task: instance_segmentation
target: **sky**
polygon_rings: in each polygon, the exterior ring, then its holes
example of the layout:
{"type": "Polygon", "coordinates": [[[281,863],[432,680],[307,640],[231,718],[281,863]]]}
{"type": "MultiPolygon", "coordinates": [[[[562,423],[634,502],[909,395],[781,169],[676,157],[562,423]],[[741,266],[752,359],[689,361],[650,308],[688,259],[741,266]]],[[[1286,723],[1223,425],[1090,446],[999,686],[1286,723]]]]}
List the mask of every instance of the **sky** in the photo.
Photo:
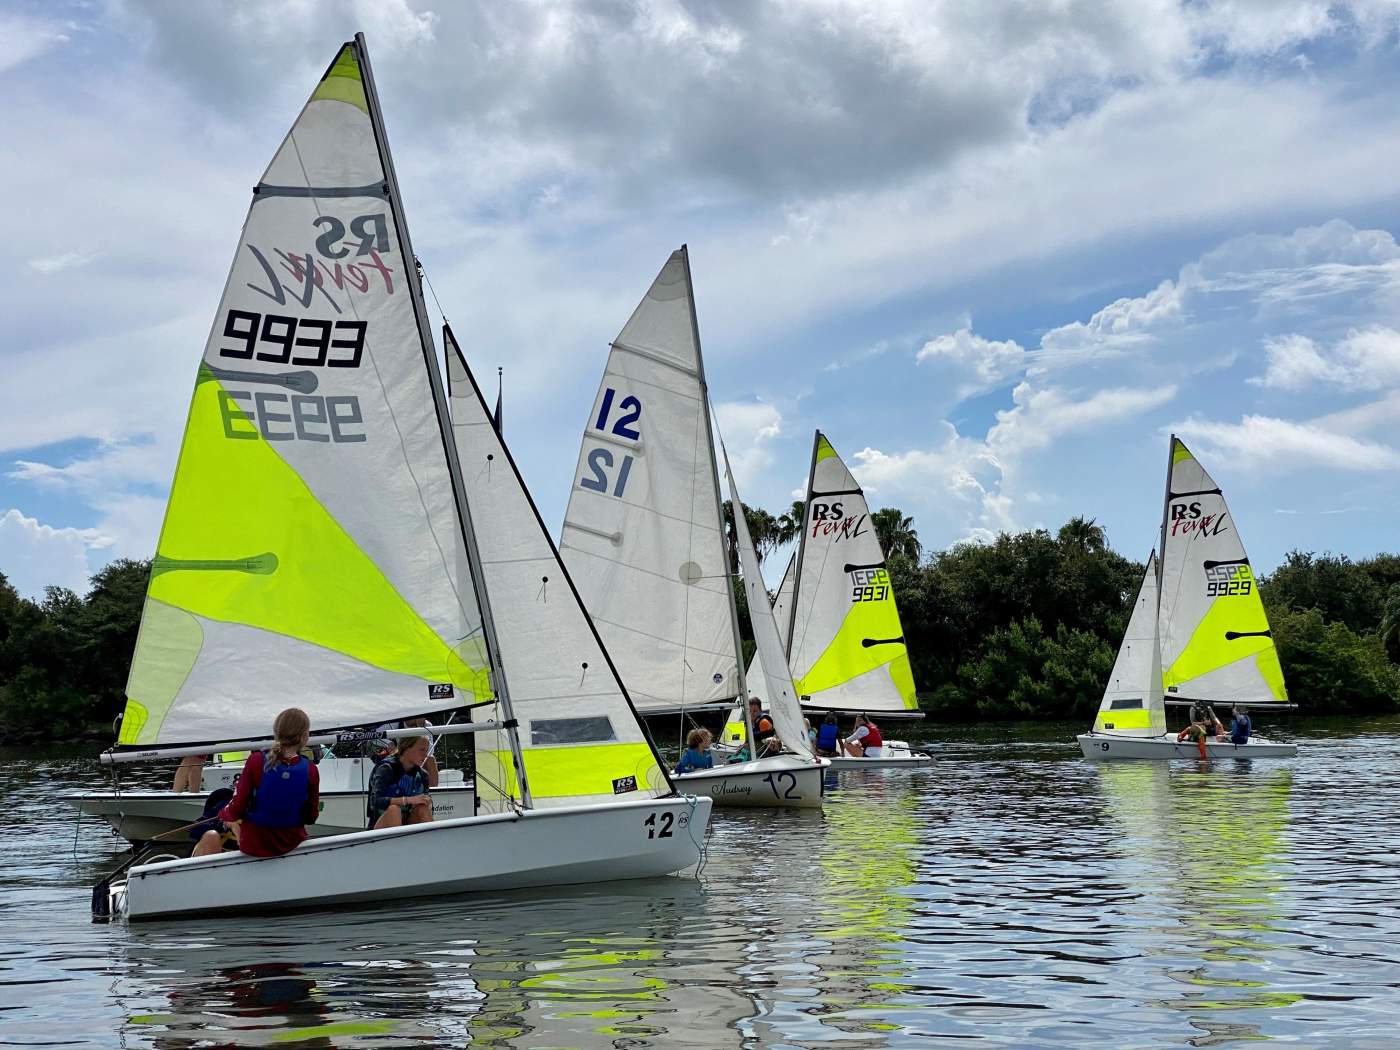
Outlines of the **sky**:
{"type": "Polygon", "coordinates": [[[1169,434],[1181,435],[1222,486],[1257,569],[1268,572],[1293,548],[1363,557],[1396,547],[1391,524],[1400,509],[1400,188],[1400,0],[1111,0],[995,3],[808,0],[550,3],[256,0],[227,3],[8,1],[0,10],[0,89],[6,99],[0,358],[0,570],[27,596],[52,583],[84,592],[89,574],[113,558],[153,554],[194,378],[256,180],[342,40],[366,33],[415,250],[489,397],[503,365],[507,439],[546,520],[557,533],[607,348],[673,248],[688,243],[711,396],[746,501],[780,512],[804,488],[814,428],[826,433],[878,506],[902,507],[928,550],[1091,516],[1126,555],[1144,557],[1159,524],[1169,434]]]}

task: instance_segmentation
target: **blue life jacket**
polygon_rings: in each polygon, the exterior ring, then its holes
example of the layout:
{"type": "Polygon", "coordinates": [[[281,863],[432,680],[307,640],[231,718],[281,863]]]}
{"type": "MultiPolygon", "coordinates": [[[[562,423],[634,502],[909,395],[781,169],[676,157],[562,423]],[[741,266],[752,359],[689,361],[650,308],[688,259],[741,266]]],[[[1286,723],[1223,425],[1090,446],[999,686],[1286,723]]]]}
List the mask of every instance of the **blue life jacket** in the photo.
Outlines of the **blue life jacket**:
{"type": "Polygon", "coordinates": [[[1231,742],[1237,745],[1248,743],[1251,732],[1252,726],[1248,715],[1236,715],[1232,722],[1230,736],[1231,742]]]}
{"type": "Polygon", "coordinates": [[[308,797],[310,761],[304,756],[299,756],[293,765],[279,763],[272,767],[265,752],[263,773],[251,808],[246,817],[252,823],[264,828],[288,828],[304,825],[302,811],[308,797]]]}
{"type": "Polygon", "coordinates": [[[839,739],[839,725],[832,723],[823,723],[818,728],[816,745],[819,750],[826,751],[836,751],[839,739]]]}

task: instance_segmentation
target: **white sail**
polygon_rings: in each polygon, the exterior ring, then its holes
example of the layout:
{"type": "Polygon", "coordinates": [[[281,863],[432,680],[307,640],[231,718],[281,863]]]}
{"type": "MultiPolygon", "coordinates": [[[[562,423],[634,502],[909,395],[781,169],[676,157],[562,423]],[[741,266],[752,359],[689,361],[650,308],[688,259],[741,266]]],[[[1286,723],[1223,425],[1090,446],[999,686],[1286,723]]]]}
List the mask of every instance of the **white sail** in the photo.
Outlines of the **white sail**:
{"type": "MultiPolygon", "coordinates": [[[[516,719],[526,775],[536,807],[654,797],[672,792],[668,779],[586,614],[522,480],[494,424],[455,339],[445,330],[451,413],[461,479],[467,495],[511,709],[516,719]]],[[[520,798],[506,734],[483,732],[475,740],[481,810],[499,810],[505,798],[520,798]]],[[[491,705],[474,710],[473,719],[490,722],[504,716],[491,705]]]]}
{"type": "Polygon", "coordinates": [[[816,434],[804,530],[800,545],[788,651],[790,667],[803,702],[813,707],[870,712],[911,712],[919,709],[908,653],[886,565],[863,492],[827,439],[820,432],[816,434]]]}
{"type": "MultiPolygon", "coordinates": [[[[793,592],[795,577],[796,553],[794,552],[787,565],[777,593],[772,602],[772,609],[781,642],[786,646],[787,633],[791,619],[789,610],[793,592]]],[[[722,743],[740,747],[746,739],[746,726],[742,707],[736,704],[728,714],[722,735],[722,743]]],[[[763,680],[764,672],[761,657],[756,647],[744,677],[751,692],[754,688],[752,684],[763,680]]]]}
{"type": "Polygon", "coordinates": [[[1149,557],[1146,570],[1094,724],[1094,730],[1134,736],[1160,736],[1166,732],[1165,706],[1163,697],[1158,622],[1158,562],[1154,551],[1149,557]]]}
{"type": "Polygon", "coordinates": [[[739,662],[703,375],[685,248],[674,252],[613,344],[584,436],[560,542],[562,556],[636,706],[643,711],[670,710],[729,699],[739,694],[739,662]]]}
{"type": "Polygon", "coordinates": [[[348,43],[321,80],[256,187],[233,264],[199,368],[179,460],[151,574],[119,741],[123,746],[215,741],[267,735],[277,711],[294,704],[306,709],[317,729],[381,721],[491,699],[472,578],[464,573],[464,542],[413,296],[417,291],[415,269],[398,222],[356,46],[348,43]]]}
{"type": "Polygon", "coordinates": [[[800,701],[783,653],[783,647],[748,528],[741,501],[726,452],[723,458],[733,514],[742,573],[755,639],[756,653],[761,654],[763,681],[748,682],[751,693],[762,687],[766,692],[759,698],[765,702],[778,737],[786,750],[812,759],[814,755],[804,724],[800,701]]]}
{"type": "Polygon", "coordinates": [[[1168,696],[1222,703],[1264,704],[1289,702],[1281,668],[1257,585],[1236,525],[1219,487],[1183,443],[1173,436],[1162,535],[1162,567],[1160,604],[1163,681],[1168,696]]]}

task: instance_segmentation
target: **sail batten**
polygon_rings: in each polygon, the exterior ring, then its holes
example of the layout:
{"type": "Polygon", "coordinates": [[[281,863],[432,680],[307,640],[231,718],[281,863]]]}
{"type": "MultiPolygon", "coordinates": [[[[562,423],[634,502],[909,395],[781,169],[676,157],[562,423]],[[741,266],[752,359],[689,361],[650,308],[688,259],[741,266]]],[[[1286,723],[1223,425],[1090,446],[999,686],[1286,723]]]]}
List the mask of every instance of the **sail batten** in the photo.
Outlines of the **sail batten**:
{"type": "Polygon", "coordinates": [[[138,747],[263,734],[278,711],[295,703],[307,710],[316,729],[383,721],[492,697],[482,617],[466,557],[443,430],[426,405],[437,401],[416,296],[416,278],[366,63],[358,40],[344,45],[260,178],[195,381],[186,429],[149,582],[119,743],[138,747]],[[375,479],[376,499],[364,499],[366,478],[375,479]]]}
{"type": "Polygon", "coordinates": [[[1239,533],[1219,486],[1180,439],[1173,436],[1161,536],[1161,592],[1159,606],[1163,684],[1168,696],[1257,705],[1289,703],[1282,671],[1255,577],[1239,533]]]}

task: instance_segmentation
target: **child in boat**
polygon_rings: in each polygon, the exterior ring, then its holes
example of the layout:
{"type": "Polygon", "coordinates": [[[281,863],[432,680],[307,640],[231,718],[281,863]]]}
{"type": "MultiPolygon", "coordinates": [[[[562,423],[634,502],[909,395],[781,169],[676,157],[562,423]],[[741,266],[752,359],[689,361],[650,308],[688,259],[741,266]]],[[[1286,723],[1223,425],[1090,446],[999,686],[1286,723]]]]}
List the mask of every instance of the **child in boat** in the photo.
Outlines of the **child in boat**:
{"type": "Polygon", "coordinates": [[[856,715],[854,730],[851,736],[845,739],[845,750],[850,757],[864,757],[875,758],[883,756],[883,740],[877,725],[864,712],[856,715]]]}
{"type": "Polygon", "coordinates": [[[678,775],[704,769],[713,768],[714,762],[710,749],[712,737],[708,730],[701,728],[696,728],[689,733],[686,741],[687,747],[674,771],[678,775]]]}
{"type": "MultiPolygon", "coordinates": [[[[251,856],[279,856],[291,851],[308,837],[305,825],[316,821],[319,811],[319,775],[316,765],[300,751],[306,746],[310,733],[310,718],[299,707],[282,710],[273,724],[274,745],[266,751],[252,751],[246,760],[231,801],[218,813],[219,820],[233,829],[240,851],[251,856]]],[[[194,851],[194,856],[212,855],[221,851],[220,832],[213,830],[204,833],[194,851]]]]}
{"type": "Polygon", "coordinates": [[[838,720],[833,712],[828,712],[816,734],[815,748],[818,755],[826,757],[836,757],[840,744],[840,737],[838,720]]]}
{"type": "Polygon", "coordinates": [[[367,826],[375,829],[430,822],[432,815],[428,773],[425,768],[429,750],[429,736],[401,738],[398,742],[396,754],[375,766],[368,785],[367,826]]]}

